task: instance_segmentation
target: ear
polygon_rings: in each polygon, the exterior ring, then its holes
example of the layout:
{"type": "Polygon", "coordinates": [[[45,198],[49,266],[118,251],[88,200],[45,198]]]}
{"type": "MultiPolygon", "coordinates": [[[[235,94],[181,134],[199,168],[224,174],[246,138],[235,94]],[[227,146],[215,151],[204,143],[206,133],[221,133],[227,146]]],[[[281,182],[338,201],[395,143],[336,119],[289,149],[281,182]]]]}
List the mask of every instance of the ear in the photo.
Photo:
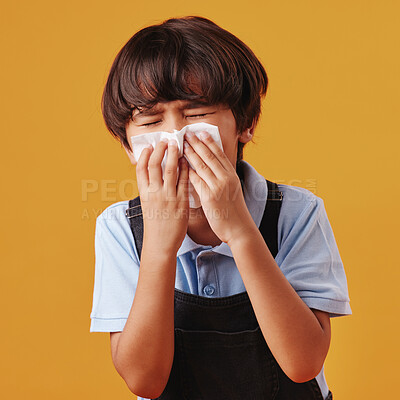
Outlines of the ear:
{"type": "Polygon", "coordinates": [[[137,163],[131,150],[128,150],[125,146],[124,148],[125,152],[127,153],[128,157],[129,158],[131,163],[134,165],[138,164],[137,163]]]}
{"type": "Polygon", "coordinates": [[[255,126],[254,121],[250,128],[247,129],[243,131],[240,135],[238,140],[243,143],[247,143],[248,142],[252,139],[254,131],[255,126]]]}

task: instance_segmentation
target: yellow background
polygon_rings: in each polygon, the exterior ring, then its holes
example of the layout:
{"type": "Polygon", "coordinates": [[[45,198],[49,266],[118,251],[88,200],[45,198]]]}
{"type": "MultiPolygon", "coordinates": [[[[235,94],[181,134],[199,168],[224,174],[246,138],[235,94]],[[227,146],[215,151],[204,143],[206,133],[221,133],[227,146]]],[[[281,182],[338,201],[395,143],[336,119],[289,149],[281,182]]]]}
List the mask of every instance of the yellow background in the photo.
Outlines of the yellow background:
{"type": "Polygon", "coordinates": [[[332,320],[332,343],[325,367],[327,382],[336,400],[395,398],[397,394],[399,264],[398,260],[399,134],[399,3],[395,1],[340,0],[331,2],[317,0],[289,1],[118,1],[25,1],[3,2],[1,16],[1,190],[1,297],[2,313],[0,379],[3,399],[129,399],[134,398],[112,365],[108,333],[89,333],[94,273],[94,237],[95,217],[110,204],[136,196],[135,171],[122,148],[105,129],[100,110],[100,98],[111,63],[119,50],[138,29],[174,16],[199,15],[207,17],[236,35],[251,47],[265,66],[270,82],[261,122],[256,131],[255,140],[245,148],[245,158],[267,179],[308,188],[324,200],[347,275],[353,315],[332,320]],[[85,191],[88,185],[93,189],[86,197],[85,191]]]}

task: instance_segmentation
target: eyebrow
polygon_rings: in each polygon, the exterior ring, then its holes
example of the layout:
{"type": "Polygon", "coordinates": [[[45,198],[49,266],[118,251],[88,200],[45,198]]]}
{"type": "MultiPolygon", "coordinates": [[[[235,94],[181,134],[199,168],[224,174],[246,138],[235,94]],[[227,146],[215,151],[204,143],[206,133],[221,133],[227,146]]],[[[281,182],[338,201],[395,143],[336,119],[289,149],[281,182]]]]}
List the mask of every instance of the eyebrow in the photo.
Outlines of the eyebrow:
{"type": "MultiPolygon", "coordinates": [[[[150,108],[144,108],[143,110],[139,110],[139,113],[131,116],[133,120],[138,117],[151,116],[160,114],[163,110],[156,106],[154,106],[150,108]]],[[[210,106],[210,104],[205,101],[191,101],[178,108],[180,110],[193,109],[210,106]]]]}

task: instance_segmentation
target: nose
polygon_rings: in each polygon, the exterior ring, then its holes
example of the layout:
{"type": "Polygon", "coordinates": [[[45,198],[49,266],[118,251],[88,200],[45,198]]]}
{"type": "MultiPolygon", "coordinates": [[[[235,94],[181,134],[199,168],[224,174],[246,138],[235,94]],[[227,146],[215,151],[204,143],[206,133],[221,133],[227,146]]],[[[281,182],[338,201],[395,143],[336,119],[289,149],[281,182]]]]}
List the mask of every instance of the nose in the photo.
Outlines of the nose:
{"type": "Polygon", "coordinates": [[[166,120],[165,129],[168,132],[172,133],[175,131],[173,130],[179,131],[188,124],[184,117],[182,116],[177,113],[173,115],[172,115],[166,120]]]}

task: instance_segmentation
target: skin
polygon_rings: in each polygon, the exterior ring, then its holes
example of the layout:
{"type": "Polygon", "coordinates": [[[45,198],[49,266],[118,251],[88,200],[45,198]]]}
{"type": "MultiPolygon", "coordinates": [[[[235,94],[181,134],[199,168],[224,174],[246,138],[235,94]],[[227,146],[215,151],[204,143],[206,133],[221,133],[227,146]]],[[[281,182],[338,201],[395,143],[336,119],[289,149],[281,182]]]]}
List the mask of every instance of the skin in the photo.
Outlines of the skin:
{"type": "MultiPolygon", "coordinates": [[[[144,149],[137,163],[136,173],[144,218],[144,236],[139,279],[132,307],[123,331],[111,333],[111,347],[114,364],[132,392],[139,396],[152,398],[160,396],[166,385],[172,365],[174,349],[174,293],[176,262],[176,254],[186,234],[198,243],[215,245],[224,241],[229,245],[251,301],[263,335],[277,361],[288,377],[296,382],[304,382],[313,378],[320,372],[329,349],[331,333],[329,314],[309,308],[300,298],[280,270],[252,218],[245,203],[239,179],[235,170],[237,145],[238,141],[249,142],[253,133],[253,127],[237,135],[235,121],[231,110],[222,106],[204,107],[190,110],[181,108],[189,103],[181,100],[160,104],[160,113],[152,116],[138,116],[127,125],[127,137],[148,132],[180,130],[183,126],[197,122],[207,122],[219,127],[224,152],[209,136],[201,140],[194,136],[184,136],[188,146],[183,151],[197,171],[189,168],[183,157],[179,160],[176,146],[169,146],[164,180],[162,180],[161,163],[168,144],[161,142],[153,149],[144,149]],[[202,206],[198,209],[188,209],[187,184],[189,178],[200,197],[202,206]],[[154,217],[157,211],[164,211],[163,217],[154,217]],[[179,177],[175,176],[179,161],[179,168],[179,177]],[[142,126],[152,122],[156,124],[142,126]]],[[[132,163],[136,164],[131,151],[125,150],[132,163]]]]}
{"type": "MultiPolygon", "coordinates": [[[[128,142],[131,143],[129,137],[151,132],[162,131],[173,132],[174,129],[181,130],[184,126],[199,122],[206,122],[210,124],[218,126],[225,155],[228,158],[232,165],[236,165],[237,149],[237,145],[238,141],[246,143],[252,139],[253,131],[253,127],[238,135],[236,128],[236,122],[231,110],[223,105],[195,108],[191,108],[191,102],[178,100],[160,105],[161,113],[153,116],[140,116],[138,111],[134,112],[135,122],[131,122],[126,126],[126,131],[128,142]],[[153,125],[143,126],[149,123],[153,125]]],[[[211,227],[202,207],[195,209],[188,209],[189,219],[187,233],[196,243],[215,246],[221,243],[221,239],[217,236],[211,227]]],[[[125,150],[132,164],[136,165],[137,163],[131,151],[125,148],[125,150]]]]}

